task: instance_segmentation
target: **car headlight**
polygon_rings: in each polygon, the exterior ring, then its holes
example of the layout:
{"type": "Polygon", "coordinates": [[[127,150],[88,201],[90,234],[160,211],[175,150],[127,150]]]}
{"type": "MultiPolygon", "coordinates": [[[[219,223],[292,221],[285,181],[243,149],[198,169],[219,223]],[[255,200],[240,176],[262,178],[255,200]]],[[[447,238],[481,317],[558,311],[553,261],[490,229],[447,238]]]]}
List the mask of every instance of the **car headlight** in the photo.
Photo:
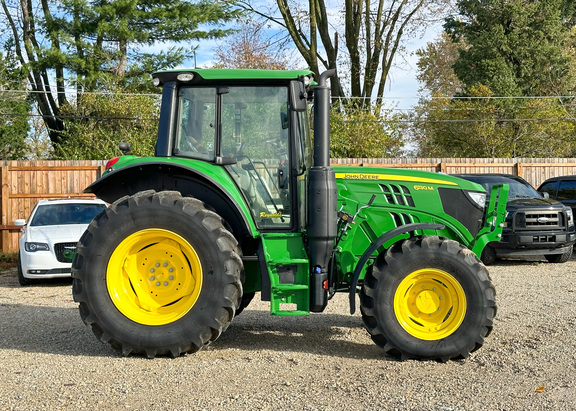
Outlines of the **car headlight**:
{"type": "Polygon", "coordinates": [[[25,250],[29,252],[44,251],[48,251],[50,250],[49,245],[45,243],[33,242],[26,242],[25,245],[25,250]]]}
{"type": "Polygon", "coordinates": [[[567,208],[566,210],[567,218],[567,226],[570,227],[574,226],[574,221],[573,212],[571,208],[567,208]]]}
{"type": "Polygon", "coordinates": [[[486,193],[484,192],[467,191],[468,196],[477,204],[479,208],[483,209],[485,208],[486,200],[486,193]]]}

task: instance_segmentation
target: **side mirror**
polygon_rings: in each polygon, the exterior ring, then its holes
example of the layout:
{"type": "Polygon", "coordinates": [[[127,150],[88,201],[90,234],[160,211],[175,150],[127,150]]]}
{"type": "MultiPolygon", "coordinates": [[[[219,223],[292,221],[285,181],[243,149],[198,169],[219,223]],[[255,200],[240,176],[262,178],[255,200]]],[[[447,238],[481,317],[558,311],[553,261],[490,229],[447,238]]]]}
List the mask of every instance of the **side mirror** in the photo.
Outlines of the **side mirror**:
{"type": "Polygon", "coordinates": [[[25,226],[26,224],[26,220],[24,219],[18,219],[14,220],[14,225],[19,226],[25,226]]]}
{"type": "Polygon", "coordinates": [[[550,197],[548,192],[541,192],[542,195],[544,199],[549,199],[550,197]]]}
{"type": "Polygon", "coordinates": [[[127,155],[131,150],[131,146],[130,143],[124,142],[120,142],[118,147],[123,154],[123,155],[127,155]]]}
{"type": "Polygon", "coordinates": [[[300,81],[290,81],[290,100],[292,109],[297,112],[302,112],[306,110],[307,106],[307,93],[304,84],[300,81]]]}

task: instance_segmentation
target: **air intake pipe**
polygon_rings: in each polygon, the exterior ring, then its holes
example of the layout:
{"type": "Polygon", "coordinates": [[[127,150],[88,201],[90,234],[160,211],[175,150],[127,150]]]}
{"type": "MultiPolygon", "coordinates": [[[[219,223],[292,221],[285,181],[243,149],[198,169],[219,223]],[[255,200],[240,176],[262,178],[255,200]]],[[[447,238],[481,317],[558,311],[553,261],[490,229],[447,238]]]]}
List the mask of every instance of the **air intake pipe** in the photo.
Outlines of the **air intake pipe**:
{"type": "Polygon", "coordinates": [[[330,89],[326,83],[327,79],[335,75],[337,71],[333,69],[324,72],[319,76],[318,84],[314,89],[314,165],[309,169],[308,198],[308,219],[309,223],[308,236],[308,243],[310,266],[312,270],[310,280],[310,312],[322,312],[327,305],[328,275],[329,266],[337,231],[337,195],[335,175],[334,171],[330,166],[330,89]]]}

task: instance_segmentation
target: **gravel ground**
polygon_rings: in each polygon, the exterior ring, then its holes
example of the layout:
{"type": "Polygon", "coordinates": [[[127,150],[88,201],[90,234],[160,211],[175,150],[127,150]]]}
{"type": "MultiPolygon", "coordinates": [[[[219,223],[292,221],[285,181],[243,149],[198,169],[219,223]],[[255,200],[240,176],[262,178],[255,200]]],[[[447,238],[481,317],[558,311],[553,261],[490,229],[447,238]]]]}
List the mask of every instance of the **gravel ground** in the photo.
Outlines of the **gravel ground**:
{"type": "Polygon", "coordinates": [[[574,259],[565,264],[551,264],[543,262],[500,262],[489,269],[497,290],[498,312],[493,332],[483,347],[465,360],[445,363],[412,360],[401,362],[386,356],[370,339],[358,314],[349,316],[346,295],[335,296],[325,313],[293,318],[270,317],[268,304],[255,300],[211,347],[198,353],[174,359],[158,358],[151,360],[138,357],[122,358],[108,346],[99,342],[82,322],[71,294],[71,281],[62,281],[21,288],[13,271],[0,272],[0,410],[107,409],[169,410],[208,409],[318,410],[331,409],[362,410],[386,409],[431,410],[573,410],[576,405],[576,263],[574,259]]]}

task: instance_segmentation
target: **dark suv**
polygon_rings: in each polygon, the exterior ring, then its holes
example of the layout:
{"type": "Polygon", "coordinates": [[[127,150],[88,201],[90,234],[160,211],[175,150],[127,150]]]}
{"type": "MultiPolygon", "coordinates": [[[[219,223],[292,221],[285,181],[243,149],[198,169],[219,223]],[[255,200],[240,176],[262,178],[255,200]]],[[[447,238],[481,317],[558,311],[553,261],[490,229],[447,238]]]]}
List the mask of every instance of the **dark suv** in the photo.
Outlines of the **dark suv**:
{"type": "Polygon", "coordinates": [[[507,215],[501,241],[489,243],[482,255],[482,261],[486,264],[491,264],[499,257],[518,257],[540,255],[545,257],[549,262],[558,263],[564,263],[570,259],[576,238],[573,214],[571,208],[538,192],[527,182],[518,176],[497,174],[461,174],[456,176],[481,184],[489,194],[493,184],[508,184],[510,188],[507,207],[507,215]]]}
{"type": "Polygon", "coordinates": [[[571,207],[573,211],[573,214],[576,213],[576,174],[571,176],[561,176],[548,179],[543,182],[538,189],[539,192],[548,194],[550,198],[557,200],[571,207]]]}

